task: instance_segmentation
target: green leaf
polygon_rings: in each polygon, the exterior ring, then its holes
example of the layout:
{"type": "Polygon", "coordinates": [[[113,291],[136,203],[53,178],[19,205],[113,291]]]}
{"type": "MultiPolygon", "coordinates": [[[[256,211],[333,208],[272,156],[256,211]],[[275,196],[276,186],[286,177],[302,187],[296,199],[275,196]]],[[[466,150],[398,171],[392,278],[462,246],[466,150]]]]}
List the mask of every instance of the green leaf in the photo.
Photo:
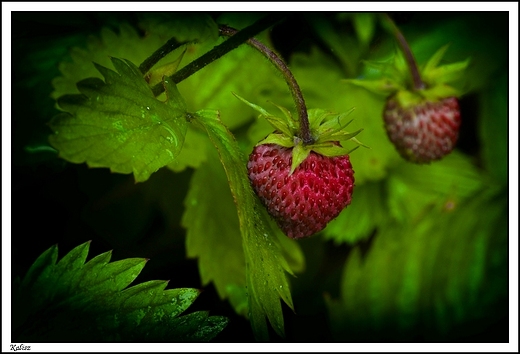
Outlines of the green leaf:
{"type": "Polygon", "coordinates": [[[353,14],[352,20],[359,42],[364,46],[368,46],[374,35],[375,31],[376,19],[377,14],[367,13],[359,13],[357,14],[353,14]]]}
{"type": "Polygon", "coordinates": [[[282,146],[282,147],[291,148],[294,146],[294,140],[283,134],[271,133],[273,134],[268,135],[265,139],[261,140],[257,145],[270,144],[276,144],[282,146]]]}
{"type": "Polygon", "coordinates": [[[508,139],[506,138],[508,135],[508,77],[506,72],[500,75],[497,75],[488,90],[483,91],[478,97],[478,133],[480,137],[482,146],[482,154],[485,170],[503,185],[507,185],[508,181],[508,139]]]}
{"type": "Polygon", "coordinates": [[[197,168],[207,159],[206,152],[208,151],[207,147],[211,145],[205,133],[198,129],[197,129],[190,124],[187,130],[184,143],[181,151],[175,160],[166,166],[175,172],[180,172],[184,170],[188,167],[197,168]]]}
{"type": "Polygon", "coordinates": [[[112,61],[118,72],[96,65],[104,77],[106,82],[93,78],[84,80],[78,83],[78,88],[83,95],[66,95],[58,99],[59,106],[67,112],[56,117],[49,124],[54,133],[50,138],[50,144],[59,151],[61,157],[73,163],[86,163],[91,167],[106,167],[117,173],[133,173],[137,182],[145,181],[160,168],[173,162],[181,150],[187,129],[185,104],[175,85],[168,81],[164,82],[167,98],[167,102],[161,102],[155,98],[138,69],[131,62],[113,58],[112,61]]]}
{"type": "Polygon", "coordinates": [[[328,300],[330,315],[336,338],[347,341],[387,341],[396,342],[418,338],[422,341],[451,341],[458,338],[462,329],[467,333],[481,333],[475,323],[487,323],[491,324],[507,313],[507,222],[507,194],[495,188],[485,187],[453,209],[431,208],[426,217],[407,224],[387,223],[380,229],[367,255],[362,257],[360,248],[356,248],[349,257],[345,266],[341,289],[341,300],[328,300]]]}
{"type": "Polygon", "coordinates": [[[381,78],[383,79],[375,80],[353,79],[345,80],[345,82],[354,85],[361,87],[371,92],[376,94],[381,95],[385,98],[402,88],[401,86],[397,84],[393,81],[386,78],[381,78]]]}
{"type": "Polygon", "coordinates": [[[296,145],[295,145],[292,152],[292,161],[290,173],[291,175],[295,170],[309,155],[311,150],[306,148],[301,143],[296,145]]]}
{"type": "Polygon", "coordinates": [[[219,152],[221,162],[224,167],[234,200],[238,210],[238,216],[246,265],[246,280],[250,318],[255,336],[258,340],[268,340],[268,335],[265,317],[267,317],[278,335],[284,336],[284,325],[280,297],[289,307],[293,308],[290,290],[285,271],[291,269],[282,254],[273,231],[265,219],[265,211],[259,200],[255,198],[247,176],[245,161],[238,145],[233,136],[221,122],[217,112],[211,111],[198,111],[196,120],[206,129],[211,140],[219,152]]]}
{"type": "Polygon", "coordinates": [[[488,178],[475,168],[467,156],[455,151],[441,160],[430,165],[419,165],[402,162],[398,164],[388,180],[388,204],[390,213],[398,220],[404,221],[420,216],[423,211],[433,205],[456,204],[464,199],[489,182],[488,178]]]}
{"type": "Polygon", "coordinates": [[[428,61],[424,67],[423,72],[428,72],[436,68],[440,62],[443,57],[449,46],[450,45],[445,45],[435,52],[435,53],[428,61]]]}
{"type": "Polygon", "coordinates": [[[289,137],[293,136],[295,131],[295,127],[292,121],[290,113],[286,110],[279,106],[278,107],[284,114],[285,119],[273,115],[260,106],[254,104],[249,102],[243,98],[234,93],[233,94],[237,98],[249,106],[260,113],[260,118],[266,119],[272,126],[273,128],[282,132],[285,136],[289,137]]]}
{"type": "Polygon", "coordinates": [[[107,252],[95,257],[85,264],[88,253],[90,241],[73,249],[56,264],[57,247],[53,246],[39,257],[24,278],[13,306],[13,324],[14,342],[83,342],[128,341],[153,342],[160,341],[209,341],[227,325],[227,319],[222,317],[208,317],[207,313],[197,317],[192,315],[178,317],[195,301],[199,294],[199,290],[186,288],[165,290],[168,281],[150,281],[127,288],[140,273],[147,261],[141,258],[127,259],[109,263],[111,252],[107,252]],[[186,325],[182,328],[178,328],[179,321],[186,325]]]}
{"type": "MultiPolygon", "coordinates": [[[[209,159],[200,166],[193,174],[190,184],[190,188],[184,202],[186,208],[182,218],[182,225],[187,229],[186,242],[186,251],[188,257],[198,258],[199,271],[203,286],[213,281],[220,298],[224,299],[232,295],[228,291],[228,287],[246,289],[245,262],[238,217],[232,195],[229,189],[225,172],[215,151],[211,148],[212,152],[208,152],[209,159]]],[[[235,306],[237,312],[247,316],[247,308],[241,310],[235,306]]],[[[238,307],[243,301],[235,298],[238,307]]],[[[244,290],[244,297],[247,303],[247,297],[244,290]]]]}
{"type": "MultiPolygon", "coordinates": [[[[218,37],[218,27],[208,14],[198,13],[170,13],[141,14],[139,22],[139,30],[147,35],[141,36],[135,28],[126,23],[120,23],[116,32],[106,27],[102,28],[99,34],[90,36],[84,47],[72,47],[69,51],[70,57],[62,61],[59,66],[61,76],[55,78],[52,82],[54,90],[51,96],[57,98],[66,94],[79,94],[76,83],[86,78],[93,77],[101,78],[100,74],[92,65],[93,61],[105,67],[112,68],[110,57],[126,58],[134,63],[141,63],[174,36],[180,42],[197,40],[202,43],[207,41],[213,43],[218,37]]],[[[186,48],[190,54],[202,45],[199,44],[191,44],[186,47],[182,47],[168,54],[157,63],[154,68],[160,67],[168,63],[174,62],[186,48]]]]}
{"type": "Polygon", "coordinates": [[[388,208],[386,204],[384,183],[381,181],[376,182],[370,182],[360,185],[355,185],[351,204],[341,212],[339,216],[328,225],[324,230],[325,238],[332,239],[338,244],[343,243],[354,244],[362,240],[366,240],[371,234],[387,220],[388,208]]]}

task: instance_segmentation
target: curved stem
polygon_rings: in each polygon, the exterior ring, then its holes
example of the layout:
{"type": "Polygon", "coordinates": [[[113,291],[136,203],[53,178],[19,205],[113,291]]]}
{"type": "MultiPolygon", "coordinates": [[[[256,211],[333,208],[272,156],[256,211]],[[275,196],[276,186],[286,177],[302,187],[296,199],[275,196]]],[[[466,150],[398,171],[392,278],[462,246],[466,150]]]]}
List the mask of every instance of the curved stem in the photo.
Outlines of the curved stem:
{"type": "MultiPolygon", "coordinates": [[[[314,143],[314,139],[311,134],[306,105],[300,87],[289,69],[280,57],[269,48],[254,38],[250,38],[247,43],[259,51],[273,64],[277,67],[282,74],[289,88],[296,106],[300,124],[300,137],[304,145],[308,145],[314,143]]],[[[238,31],[237,30],[227,26],[220,26],[219,29],[221,34],[225,36],[231,37],[236,35],[238,31]]]]}
{"type": "MultiPolygon", "coordinates": [[[[176,84],[182,81],[212,62],[244,43],[250,38],[263,31],[273,25],[284,17],[283,13],[275,13],[275,14],[267,16],[257,21],[239,32],[235,35],[206,53],[200,57],[193,61],[171,76],[169,78],[176,84]]],[[[151,88],[155,97],[164,92],[164,87],[162,83],[159,83],[151,88]]]]}
{"type": "Polygon", "coordinates": [[[404,55],[411,73],[413,82],[413,88],[415,91],[419,90],[424,89],[426,85],[425,85],[420,76],[417,64],[409,45],[404,36],[395,23],[388,14],[385,14],[385,18],[391,27],[402,51],[404,55]]]}

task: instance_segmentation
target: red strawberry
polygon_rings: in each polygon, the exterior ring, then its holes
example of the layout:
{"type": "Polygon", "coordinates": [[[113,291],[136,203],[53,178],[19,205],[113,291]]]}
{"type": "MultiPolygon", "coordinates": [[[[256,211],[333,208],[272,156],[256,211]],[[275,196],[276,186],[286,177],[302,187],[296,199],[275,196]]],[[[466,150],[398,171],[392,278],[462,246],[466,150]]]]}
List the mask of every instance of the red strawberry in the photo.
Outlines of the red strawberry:
{"type": "Polygon", "coordinates": [[[452,151],[457,141],[460,124],[460,113],[458,101],[455,97],[446,98],[436,102],[427,101],[404,108],[400,105],[399,101],[392,97],[387,102],[383,114],[386,130],[389,138],[403,158],[416,163],[426,163],[440,159],[452,151]]]}
{"type": "Polygon", "coordinates": [[[250,156],[247,166],[250,180],[254,190],[284,233],[289,237],[295,239],[308,237],[320,231],[346,207],[351,201],[354,183],[354,173],[348,155],[329,157],[311,151],[302,163],[291,173],[293,148],[287,148],[274,144],[256,145],[250,156]]]}

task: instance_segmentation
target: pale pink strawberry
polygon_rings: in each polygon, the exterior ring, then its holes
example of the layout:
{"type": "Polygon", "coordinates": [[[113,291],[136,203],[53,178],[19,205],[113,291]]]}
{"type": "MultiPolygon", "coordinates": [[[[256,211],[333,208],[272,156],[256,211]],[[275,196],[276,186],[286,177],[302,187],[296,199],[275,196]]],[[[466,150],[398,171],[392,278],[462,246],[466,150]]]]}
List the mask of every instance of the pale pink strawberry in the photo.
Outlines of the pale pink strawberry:
{"type": "Polygon", "coordinates": [[[388,99],[383,114],[386,130],[389,138],[403,158],[416,163],[427,163],[440,159],[453,150],[456,144],[461,121],[458,101],[454,96],[433,102],[426,100],[420,103],[403,108],[395,98],[388,99]]]}

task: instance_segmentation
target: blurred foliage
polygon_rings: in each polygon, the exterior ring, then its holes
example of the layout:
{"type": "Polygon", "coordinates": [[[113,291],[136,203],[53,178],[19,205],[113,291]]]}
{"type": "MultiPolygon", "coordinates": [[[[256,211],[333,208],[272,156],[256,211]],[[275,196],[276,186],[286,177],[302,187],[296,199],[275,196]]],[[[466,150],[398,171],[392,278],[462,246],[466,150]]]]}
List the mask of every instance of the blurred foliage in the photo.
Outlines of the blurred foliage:
{"type": "MultiPolygon", "coordinates": [[[[244,156],[273,129],[233,95],[232,91],[260,106],[269,101],[289,108],[294,104],[282,78],[261,55],[244,44],[177,85],[188,111],[219,110],[222,123],[206,118],[212,133],[188,123],[183,148],[175,161],[163,161],[168,168],[152,174],[146,183],[135,185],[127,178],[62,162],[46,140],[51,131],[44,126],[56,113],[55,99],[65,94],[80,94],[75,83],[88,77],[103,78],[91,61],[114,70],[110,57],[129,59],[136,66],[174,35],[185,40],[198,40],[167,55],[157,66],[178,61],[184,49],[179,69],[224,40],[218,37],[217,23],[242,29],[263,15],[259,13],[85,14],[54,15],[48,20],[14,14],[13,83],[13,199],[28,201],[13,208],[13,215],[32,215],[43,232],[32,240],[39,253],[58,241],[71,247],[90,239],[99,240],[120,259],[145,256],[157,261],[145,278],[180,276],[183,284],[206,289],[195,303],[230,318],[230,323],[215,340],[250,341],[255,338],[243,319],[256,310],[253,326],[266,339],[265,314],[278,334],[287,333],[284,339],[271,335],[271,340],[367,342],[507,341],[508,299],[508,167],[507,162],[508,26],[507,13],[391,13],[409,42],[418,62],[422,64],[443,45],[450,43],[442,64],[472,59],[464,75],[456,84],[465,94],[461,99],[462,123],[457,150],[443,160],[422,167],[403,162],[386,136],[381,116],[385,99],[344,81],[349,78],[362,80],[373,74],[364,61],[384,61],[392,56],[396,45],[375,14],[289,13],[287,19],[257,37],[283,55],[301,87],[309,109],[316,108],[350,113],[352,131],[364,128],[357,138],[371,149],[359,148],[350,155],[356,179],[352,203],[319,235],[297,243],[272,230],[265,240],[250,223],[260,222],[267,231],[274,227],[252,203],[240,171],[245,166],[244,156]],[[34,22],[43,29],[36,34],[25,29],[34,22]],[[259,289],[258,302],[247,303],[247,297],[259,289]],[[300,273],[286,281],[284,271],[300,273]],[[266,274],[277,279],[264,286],[266,274]],[[217,163],[216,144],[224,169],[217,163]],[[240,233],[254,232],[241,240],[240,233]],[[296,312],[279,302],[280,297],[296,312]],[[198,257],[196,263],[186,257],[198,257]]],[[[25,247],[29,225],[13,225],[13,277],[26,271],[38,254],[25,247]]]]}

